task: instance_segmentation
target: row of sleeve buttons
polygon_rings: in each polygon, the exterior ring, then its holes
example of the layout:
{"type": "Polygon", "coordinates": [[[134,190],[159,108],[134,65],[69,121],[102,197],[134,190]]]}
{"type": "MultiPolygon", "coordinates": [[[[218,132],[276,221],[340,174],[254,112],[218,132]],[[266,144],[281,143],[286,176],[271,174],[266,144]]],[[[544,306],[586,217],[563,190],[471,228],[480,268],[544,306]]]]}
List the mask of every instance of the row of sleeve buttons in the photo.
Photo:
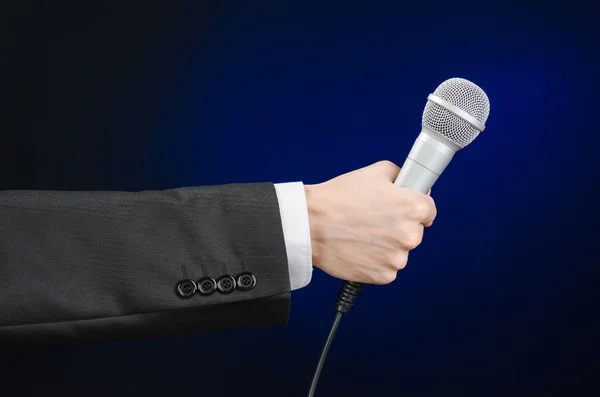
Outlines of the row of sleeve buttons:
{"type": "Polygon", "coordinates": [[[210,277],[205,277],[199,280],[197,283],[189,279],[182,280],[177,284],[176,291],[178,296],[185,299],[190,298],[197,293],[203,296],[207,296],[211,295],[216,291],[222,294],[230,294],[236,289],[248,291],[254,288],[257,281],[255,275],[250,272],[244,272],[235,278],[229,275],[224,275],[217,279],[210,277]]]}

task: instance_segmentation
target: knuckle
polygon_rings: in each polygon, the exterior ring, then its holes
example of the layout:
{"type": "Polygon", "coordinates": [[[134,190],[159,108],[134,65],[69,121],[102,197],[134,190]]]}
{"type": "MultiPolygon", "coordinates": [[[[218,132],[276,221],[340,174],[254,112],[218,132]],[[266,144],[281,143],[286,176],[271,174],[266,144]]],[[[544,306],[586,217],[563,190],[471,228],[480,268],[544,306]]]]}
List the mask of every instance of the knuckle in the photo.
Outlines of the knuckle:
{"type": "Polygon", "coordinates": [[[430,196],[426,196],[426,197],[430,204],[434,209],[436,208],[436,204],[434,198],[430,196]]]}
{"type": "Polygon", "coordinates": [[[403,250],[400,251],[395,253],[390,260],[390,264],[396,271],[404,269],[406,267],[408,259],[408,252],[403,250]]]}
{"type": "Polygon", "coordinates": [[[398,230],[391,233],[390,238],[394,248],[400,248],[404,247],[405,243],[405,233],[402,232],[402,228],[398,230]]]}
{"type": "Polygon", "coordinates": [[[430,210],[433,214],[433,217],[434,219],[437,214],[437,207],[434,199],[430,196],[426,196],[427,198],[428,203],[429,201],[430,210]]]}
{"type": "Polygon", "coordinates": [[[382,160],[375,163],[375,166],[379,168],[388,171],[386,170],[395,171],[399,171],[399,167],[394,163],[392,161],[386,160],[382,160]]]}
{"type": "Polygon", "coordinates": [[[395,166],[395,164],[389,160],[381,160],[376,163],[377,166],[384,167],[388,167],[395,166]]]}
{"type": "Polygon", "coordinates": [[[395,271],[387,270],[386,271],[382,271],[377,273],[373,275],[372,280],[371,280],[373,284],[382,285],[388,284],[393,282],[396,278],[397,275],[395,271]]]}
{"type": "Polygon", "coordinates": [[[421,244],[423,236],[423,234],[419,232],[411,232],[407,234],[405,238],[404,243],[408,248],[413,249],[417,247],[417,246],[421,244]]]}
{"type": "Polygon", "coordinates": [[[430,204],[427,200],[418,200],[413,203],[413,205],[411,210],[412,212],[414,217],[418,219],[425,219],[430,215],[432,208],[430,204]]]}

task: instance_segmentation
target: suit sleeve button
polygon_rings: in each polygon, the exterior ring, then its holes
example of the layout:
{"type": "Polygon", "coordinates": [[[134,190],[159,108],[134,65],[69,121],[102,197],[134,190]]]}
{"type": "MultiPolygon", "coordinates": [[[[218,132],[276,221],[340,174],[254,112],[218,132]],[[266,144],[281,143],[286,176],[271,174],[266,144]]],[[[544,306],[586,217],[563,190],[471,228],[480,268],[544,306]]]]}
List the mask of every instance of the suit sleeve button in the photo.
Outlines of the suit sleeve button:
{"type": "Polygon", "coordinates": [[[188,279],[180,281],[177,285],[176,290],[178,296],[184,299],[187,299],[193,296],[196,292],[197,287],[194,281],[188,279]]]}
{"type": "Polygon", "coordinates": [[[220,292],[224,294],[228,294],[232,292],[236,287],[236,283],[235,279],[231,276],[227,275],[224,275],[217,280],[217,288],[220,292]]]}
{"type": "Polygon", "coordinates": [[[250,290],[255,287],[255,286],[257,282],[256,278],[254,274],[250,272],[245,272],[237,276],[237,282],[238,288],[243,290],[246,291],[250,290]]]}
{"type": "Polygon", "coordinates": [[[204,277],[197,282],[198,293],[204,296],[208,296],[213,294],[217,288],[217,283],[214,278],[210,277],[204,277]]]}

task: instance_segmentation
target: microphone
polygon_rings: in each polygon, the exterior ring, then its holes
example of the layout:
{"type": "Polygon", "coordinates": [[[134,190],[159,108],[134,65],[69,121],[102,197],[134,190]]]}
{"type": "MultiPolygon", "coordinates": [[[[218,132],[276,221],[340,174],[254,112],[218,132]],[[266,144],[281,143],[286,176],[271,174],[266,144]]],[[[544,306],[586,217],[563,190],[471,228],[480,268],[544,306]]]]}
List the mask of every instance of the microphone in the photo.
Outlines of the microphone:
{"type": "Polygon", "coordinates": [[[443,82],[429,97],[422,116],[422,130],[416,140],[395,181],[396,185],[409,188],[425,194],[429,191],[450,162],[457,151],[469,145],[485,128],[490,109],[489,99],[482,89],[470,81],[460,78],[453,78],[443,82]]]}
{"type": "MultiPolygon", "coordinates": [[[[484,91],[474,83],[462,78],[452,78],[443,82],[428,98],[422,117],[422,128],[397,177],[394,184],[426,194],[433,186],[452,159],[455,153],[472,143],[485,128],[490,109],[489,99],[484,91]]],[[[337,312],[312,380],[308,396],[313,397],[323,365],[342,315],[349,312],[363,287],[362,283],[344,281],[337,299],[335,308],[337,312]]]]}

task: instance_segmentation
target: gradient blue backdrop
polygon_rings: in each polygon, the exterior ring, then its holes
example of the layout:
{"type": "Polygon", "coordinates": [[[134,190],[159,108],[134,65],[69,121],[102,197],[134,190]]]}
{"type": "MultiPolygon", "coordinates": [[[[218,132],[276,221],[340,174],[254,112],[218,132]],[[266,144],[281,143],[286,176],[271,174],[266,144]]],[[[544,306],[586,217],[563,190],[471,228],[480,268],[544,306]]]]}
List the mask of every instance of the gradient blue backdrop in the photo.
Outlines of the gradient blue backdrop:
{"type": "MultiPolygon", "coordinates": [[[[161,189],[181,186],[263,181],[316,183],[385,158],[401,164],[420,129],[420,119],[427,95],[448,77],[464,77],[480,85],[489,95],[492,109],[486,130],[469,148],[459,153],[433,190],[440,214],[420,247],[411,254],[409,265],[391,286],[366,288],[352,314],[343,320],[321,380],[318,396],[583,396],[583,388],[600,393],[594,376],[600,369],[598,339],[599,261],[597,254],[600,216],[595,189],[600,173],[596,68],[600,67],[593,9],[583,3],[514,2],[280,1],[262,2],[97,2],[22,4],[7,14],[3,39],[1,181],[2,189],[161,189]]],[[[7,350],[1,353],[0,377],[5,395],[150,396],[304,396],[331,321],[339,282],[315,270],[311,286],[294,293],[289,327],[208,334],[150,340],[7,350]]]]}

